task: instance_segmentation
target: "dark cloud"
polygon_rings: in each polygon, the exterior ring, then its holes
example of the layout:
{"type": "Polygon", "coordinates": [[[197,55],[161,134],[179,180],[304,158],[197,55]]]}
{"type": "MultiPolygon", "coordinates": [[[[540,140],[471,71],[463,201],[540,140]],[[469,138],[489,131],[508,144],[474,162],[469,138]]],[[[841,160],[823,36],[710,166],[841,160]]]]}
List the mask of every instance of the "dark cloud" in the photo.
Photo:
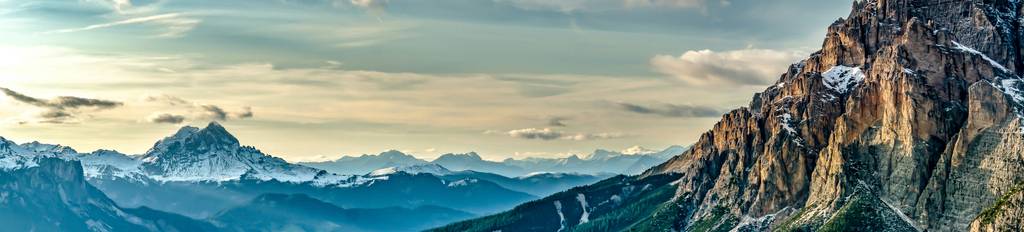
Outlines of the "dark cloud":
{"type": "Polygon", "coordinates": [[[60,124],[73,121],[78,118],[78,114],[86,110],[91,110],[96,111],[110,109],[123,106],[123,103],[115,101],[68,96],[61,96],[48,100],[29,96],[7,88],[0,88],[5,95],[16,101],[45,109],[47,110],[38,115],[37,123],[49,123],[60,124]]]}
{"type": "Polygon", "coordinates": [[[46,119],[64,119],[68,118],[73,117],[73,115],[65,111],[59,110],[49,110],[51,111],[47,111],[40,114],[39,117],[46,119]]]}
{"type": "MultiPolygon", "coordinates": [[[[186,109],[194,114],[194,118],[200,118],[205,120],[226,121],[232,119],[244,119],[253,118],[254,114],[251,107],[247,106],[243,107],[242,111],[234,112],[230,112],[219,106],[210,104],[205,104],[194,102],[175,96],[163,94],[161,95],[153,95],[144,97],[142,101],[161,103],[171,106],[181,107],[186,109]]],[[[187,120],[187,117],[182,116],[182,121],[187,120]]],[[[147,120],[152,121],[152,117],[147,120]]],[[[153,115],[159,115],[159,113],[153,115]]]]}
{"type": "Polygon", "coordinates": [[[556,127],[566,127],[565,121],[569,120],[568,118],[562,117],[550,117],[549,119],[548,117],[548,121],[547,125],[549,126],[556,127]]]}
{"type": "Polygon", "coordinates": [[[703,106],[682,105],[668,104],[663,104],[655,106],[647,106],[629,103],[620,102],[615,105],[623,110],[634,113],[656,115],[666,117],[688,118],[709,117],[717,117],[722,115],[722,112],[714,108],[703,106]]]}
{"type": "Polygon", "coordinates": [[[103,109],[108,109],[118,107],[123,105],[123,103],[114,101],[67,96],[62,96],[49,100],[31,97],[9,89],[7,88],[0,88],[6,95],[17,101],[28,104],[40,107],[63,110],[64,109],[92,108],[103,109]]]}
{"type": "Polygon", "coordinates": [[[154,123],[180,124],[186,120],[186,117],[182,115],[178,115],[166,113],[159,113],[157,114],[151,115],[148,120],[149,122],[154,123]]]}
{"type": "Polygon", "coordinates": [[[252,108],[248,106],[244,107],[243,106],[243,111],[234,113],[232,113],[232,116],[237,119],[243,119],[250,118],[254,117],[254,113],[252,112],[252,108]]]}
{"type": "Polygon", "coordinates": [[[222,121],[227,120],[228,113],[220,107],[215,105],[198,105],[198,106],[203,112],[203,114],[213,120],[218,120],[222,121]]]}

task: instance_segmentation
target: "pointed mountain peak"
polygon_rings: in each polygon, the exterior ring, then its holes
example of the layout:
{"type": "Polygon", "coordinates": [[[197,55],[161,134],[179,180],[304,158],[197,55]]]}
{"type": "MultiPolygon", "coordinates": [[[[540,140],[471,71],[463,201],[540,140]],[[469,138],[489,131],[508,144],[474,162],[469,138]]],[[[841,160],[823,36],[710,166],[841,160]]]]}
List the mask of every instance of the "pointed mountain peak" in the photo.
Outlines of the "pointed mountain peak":
{"type": "Polygon", "coordinates": [[[216,122],[210,122],[206,128],[200,130],[195,134],[198,136],[204,137],[218,141],[225,142],[233,144],[238,144],[238,140],[220,124],[216,122]]]}
{"type": "Polygon", "coordinates": [[[150,150],[146,152],[146,157],[151,157],[155,155],[180,153],[173,151],[188,150],[203,150],[226,149],[230,150],[235,149],[240,146],[239,141],[222,126],[218,123],[212,122],[206,127],[201,129],[193,126],[186,126],[178,130],[174,135],[165,138],[157,142],[150,150]]]}

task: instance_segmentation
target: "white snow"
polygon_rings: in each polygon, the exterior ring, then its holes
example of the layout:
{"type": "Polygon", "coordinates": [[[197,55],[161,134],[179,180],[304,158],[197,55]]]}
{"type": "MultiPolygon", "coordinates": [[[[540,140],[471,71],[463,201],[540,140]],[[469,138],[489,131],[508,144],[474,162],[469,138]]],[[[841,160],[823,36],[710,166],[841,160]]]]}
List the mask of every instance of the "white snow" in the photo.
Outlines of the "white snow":
{"type": "MultiPolygon", "coordinates": [[[[1009,96],[1010,100],[1014,103],[1016,111],[1016,115],[1020,120],[1024,120],[1024,95],[1019,87],[1023,84],[1024,80],[1020,79],[1003,79],[997,84],[991,83],[994,87],[1002,91],[1005,95],[1009,96]]],[[[1024,133],[1024,125],[1019,129],[1019,133],[1024,133]]]]}
{"type": "Polygon", "coordinates": [[[555,232],[560,232],[566,229],[566,220],[564,215],[562,211],[562,206],[560,202],[561,201],[555,201],[554,204],[558,215],[560,219],[560,228],[555,232]]]}
{"type": "Polygon", "coordinates": [[[403,172],[414,175],[418,174],[423,173],[431,174],[439,176],[449,175],[453,173],[453,172],[442,166],[435,164],[422,164],[420,165],[414,165],[394,167],[385,168],[376,170],[367,175],[372,176],[381,176],[394,174],[399,172],[403,172]]]}
{"type": "Polygon", "coordinates": [[[461,180],[455,181],[448,184],[447,186],[450,187],[458,187],[467,186],[471,184],[477,183],[480,180],[474,179],[463,179],[461,180]]]}
{"type": "Polygon", "coordinates": [[[100,150],[95,152],[78,156],[83,166],[84,176],[91,178],[107,175],[120,178],[127,178],[141,173],[141,161],[120,153],[113,151],[100,150]]]}
{"type": "Polygon", "coordinates": [[[900,210],[891,204],[887,201],[883,200],[881,200],[883,203],[898,215],[898,217],[918,231],[922,231],[922,229],[918,227],[916,223],[910,218],[906,215],[900,210]]]}
{"type": "Polygon", "coordinates": [[[992,66],[1001,70],[1008,73],[1010,72],[1006,67],[997,62],[986,55],[974,49],[961,44],[955,41],[951,41],[954,45],[956,49],[961,50],[961,51],[973,54],[978,55],[990,63],[992,66]]]}
{"type": "Polygon", "coordinates": [[[35,151],[37,147],[33,145],[32,149],[26,148],[2,137],[0,137],[0,170],[13,170],[36,167],[38,166],[37,160],[41,158],[55,158],[67,160],[75,160],[75,157],[69,155],[62,147],[55,146],[51,147],[60,149],[39,149],[39,151],[35,151]]]}
{"type": "Polygon", "coordinates": [[[833,90],[840,93],[845,93],[851,90],[851,88],[856,86],[864,80],[865,76],[860,67],[851,67],[839,65],[840,66],[835,66],[822,74],[824,85],[833,90]]]}
{"type": "Polygon", "coordinates": [[[789,113],[785,113],[777,117],[781,118],[780,119],[781,128],[794,137],[792,141],[798,146],[803,147],[803,140],[798,134],[796,129],[792,127],[793,116],[789,113]]]}
{"type": "Polygon", "coordinates": [[[791,126],[792,116],[790,113],[785,113],[777,117],[781,118],[781,122],[783,129],[790,133],[790,134],[795,135],[797,134],[797,131],[791,126]]]}
{"type": "Polygon", "coordinates": [[[544,172],[531,172],[533,173],[529,173],[526,175],[515,178],[518,179],[526,179],[534,177],[547,175],[551,177],[552,178],[562,178],[567,174],[565,173],[544,172]]]}
{"type": "Polygon", "coordinates": [[[576,198],[579,202],[581,204],[582,212],[581,217],[579,221],[580,224],[588,223],[589,221],[589,215],[590,215],[589,211],[589,207],[587,203],[585,195],[581,193],[579,193],[576,198]]]}
{"type": "Polygon", "coordinates": [[[1005,94],[1009,95],[1013,101],[1020,103],[1024,103],[1024,96],[1021,91],[1021,90],[1016,87],[1021,83],[1022,79],[1003,79],[1000,84],[1001,84],[1001,88],[1005,94]]]}

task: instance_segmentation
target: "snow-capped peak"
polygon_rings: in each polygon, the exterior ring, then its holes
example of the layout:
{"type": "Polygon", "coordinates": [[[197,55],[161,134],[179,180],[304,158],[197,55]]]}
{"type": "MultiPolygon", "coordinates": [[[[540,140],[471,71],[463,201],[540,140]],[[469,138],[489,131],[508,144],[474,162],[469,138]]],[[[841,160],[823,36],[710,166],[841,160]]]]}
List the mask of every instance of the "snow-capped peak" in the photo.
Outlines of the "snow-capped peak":
{"type": "Polygon", "coordinates": [[[47,144],[41,143],[37,141],[32,142],[19,145],[23,148],[32,152],[50,154],[59,154],[67,156],[72,156],[78,153],[77,151],[70,147],[59,145],[47,144]]]}
{"type": "Polygon", "coordinates": [[[0,137],[0,170],[11,170],[38,166],[34,159],[35,154],[13,142],[3,137],[0,137]]]}
{"type": "Polygon", "coordinates": [[[148,177],[162,181],[226,181],[242,179],[273,180],[284,182],[315,182],[329,185],[327,179],[334,180],[346,179],[346,177],[331,174],[319,169],[289,163],[282,159],[267,155],[252,147],[244,146],[220,124],[214,122],[202,129],[187,127],[183,128],[173,135],[160,141],[141,158],[141,171],[148,177]]]}
{"type": "Polygon", "coordinates": [[[415,165],[385,168],[376,170],[368,174],[370,176],[384,176],[402,172],[414,175],[418,174],[423,173],[431,174],[439,176],[449,175],[453,173],[453,172],[446,168],[440,165],[436,164],[421,164],[419,165],[415,165]]]}
{"type": "Polygon", "coordinates": [[[74,149],[65,146],[45,144],[36,142],[20,145],[3,137],[0,137],[0,170],[12,170],[24,168],[29,168],[38,166],[37,160],[41,158],[56,158],[66,160],[77,160],[74,156],[74,149]]]}

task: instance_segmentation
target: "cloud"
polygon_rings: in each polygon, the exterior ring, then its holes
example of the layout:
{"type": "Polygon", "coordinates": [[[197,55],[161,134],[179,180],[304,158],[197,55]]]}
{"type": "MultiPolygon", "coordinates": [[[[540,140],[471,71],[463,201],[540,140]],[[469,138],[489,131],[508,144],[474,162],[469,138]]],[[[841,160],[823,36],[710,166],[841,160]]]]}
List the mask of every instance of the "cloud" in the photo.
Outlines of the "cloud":
{"type": "Polygon", "coordinates": [[[143,101],[148,102],[162,102],[172,106],[191,105],[192,103],[179,97],[163,94],[159,95],[151,95],[143,97],[143,101]]]}
{"type": "Polygon", "coordinates": [[[582,133],[569,133],[567,132],[554,130],[550,128],[527,128],[525,129],[521,129],[508,131],[506,134],[512,137],[516,138],[536,140],[568,140],[579,141],[603,139],[612,139],[625,137],[625,135],[621,133],[598,133],[594,134],[582,133]]]}
{"type": "Polygon", "coordinates": [[[175,124],[179,124],[185,121],[186,117],[182,115],[178,115],[166,113],[156,113],[149,116],[150,117],[146,120],[152,123],[160,123],[175,124]]]}
{"type": "Polygon", "coordinates": [[[224,110],[218,106],[214,105],[198,105],[198,108],[201,109],[204,115],[213,120],[218,120],[222,121],[227,120],[228,113],[224,110]]]}
{"type": "Polygon", "coordinates": [[[86,110],[91,111],[97,111],[110,109],[122,106],[123,103],[115,101],[96,99],[68,96],[61,96],[47,100],[33,97],[5,88],[0,87],[0,91],[15,101],[46,109],[42,113],[38,114],[38,122],[45,123],[65,123],[73,121],[77,118],[76,114],[86,110]]]}
{"type": "Polygon", "coordinates": [[[564,127],[568,126],[563,122],[569,119],[568,118],[562,117],[550,117],[547,124],[548,126],[557,127],[564,127]]]}
{"type": "Polygon", "coordinates": [[[171,106],[184,108],[186,110],[193,112],[195,118],[198,118],[206,120],[225,121],[232,119],[246,119],[255,117],[251,106],[244,106],[241,111],[233,112],[229,112],[222,107],[217,105],[194,102],[175,96],[163,94],[159,95],[152,95],[143,97],[142,100],[146,102],[162,103],[171,106]]]}
{"type": "Polygon", "coordinates": [[[250,118],[254,117],[254,114],[251,107],[247,106],[245,106],[241,112],[232,113],[233,118],[242,119],[250,118]]]}
{"type": "Polygon", "coordinates": [[[139,24],[154,24],[164,26],[164,31],[156,35],[158,37],[180,37],[197,26],[202,20],[190,18],[186,18],[184,13],[166,13],[140,17],[130,18],[112,22],[89,25],[84,27],[63,29],[44,32],[44,34],[56,34],[80,32],[107,28],[126,25],[139,24]]]}
{"type": "Polygon", "coordinates": [[[123,105],[123,103],[115,101],[66,96],[62,96],[47,100],[31,97],[20,93],[7,88],[0,88],[1,91],[8,96],[17,101],[35,106],[60,110],[85,108],[108,109],[118,107],[123,105]]]}
{"type": "Polygon", "coordinates": [[[688,51],[678,57],[666,55],[659,55],[652,58],[650,62],[655,71],[671,76],[678,80],[691,85],[765,85],[769,84],[785,71],[788,66],[805,56],[803,53],[794,51],[782,51],[763,49],[747,49],[721,52],[708,50],[688,51]]]}
{"type": "MultiPolygon", "coordinates": [[[[625,5],[631,7],[668,7],[689,8],[702,7],[706,5],[709,0],[624,0],[625,5]]],[[[724,6],[729,5],[729,2],[725,0],[721,0],[720,4],[724,6]]]]}
{"type": "Polygon", "coordinates": [[[350,0],[350,3],[353,5],[365,8],[369,8],[382,7],[386,5],[387,4],[387,0],[350,0]]]}
{"type": "Polygon", "coordinates": [[[513,137],[527,139],[553,140],[563,138],[563,132],[553,130],[549,128],[538,129],[536,128],[528,128],[526,129],[521,129],[509,131],[508,134],[513,137]]]}
{"type": "Polygon", "coordinates": [[[710,2],[718,1],[723,6],[729,5],[728,0],[492,0],[497,3],[504,3],[525,10],[541,10],[554,11],[568,13],[583,11],[598,12],[626,8],[653,7],[693,8],[703,8],[710,2]]]}
{"type": "Polygon", "coordinates": [[[647,106],[629,103],[619,102],[620,103],[615,103],[617,107],[623,110],[634,113],[656,115],[665,117],[686,118],[709,117],[718,117],[722,115],[722,112],[712,107],[687,105],[665,104],[654,106],[647,106]]]}

